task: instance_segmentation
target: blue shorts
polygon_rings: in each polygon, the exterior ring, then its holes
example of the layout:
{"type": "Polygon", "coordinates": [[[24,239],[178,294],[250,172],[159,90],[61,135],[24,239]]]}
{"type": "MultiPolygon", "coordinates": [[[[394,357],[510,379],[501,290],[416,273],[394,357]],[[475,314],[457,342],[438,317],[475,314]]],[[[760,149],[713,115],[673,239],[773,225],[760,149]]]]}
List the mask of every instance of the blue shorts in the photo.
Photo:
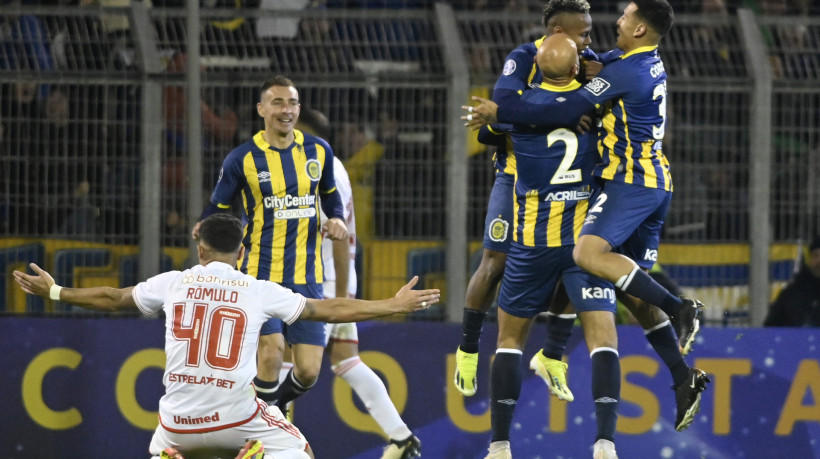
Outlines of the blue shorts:
{"type": "Polygon", "coordinates": [[[484,248],[495,251],[505,253],[509,252],[511,237],[511,224],[513,217],[514,183],[514,175],[502,172],[497,172],[490,196],[485,220],[483,244],[484,248]]]}
{"type": "Polygon", "coordinates": [[[540,313],[548,310],[559,281],[563,282],[570,301],[578,312],[589,311],[609,311],[614,313],[616,309],[615,291],[612,283],[589,274],[577,267],[573,260],[572,253],[574,246],[568,246],[552,248],[546,247],[526,247],[514,242],[510,248],[498,298],[498,307],[514,317],[531,318],[540,313]]]}
{"type": "MultiPolygon", "coordinates": [[[[311,344],[325,347],[327,342],[325,332],[325,323],[316,321],[306,320],[296,320],[293,324],[289,325],[285,324],[281,319],[275,318],[271,318],[262,326],[260,334],[265,335],[276,333],[283,333],[286,339],[289,344],[311,344]]],[[[318,284],[287,284],[283,283],[282,286],[301,294],[307,298],[318,299],[324,299],[322,286],[318,284]]]]}
{"type": "Polygon", "coordinates": [[[580,235],[590,234],[603,238],[617,251],[633,259],[642,268],[647,269],[656,264],[661,231],[672,197],[672,192],[614,181],[604,180],[599,182],[590,199],[590,207],[580,235]]]}

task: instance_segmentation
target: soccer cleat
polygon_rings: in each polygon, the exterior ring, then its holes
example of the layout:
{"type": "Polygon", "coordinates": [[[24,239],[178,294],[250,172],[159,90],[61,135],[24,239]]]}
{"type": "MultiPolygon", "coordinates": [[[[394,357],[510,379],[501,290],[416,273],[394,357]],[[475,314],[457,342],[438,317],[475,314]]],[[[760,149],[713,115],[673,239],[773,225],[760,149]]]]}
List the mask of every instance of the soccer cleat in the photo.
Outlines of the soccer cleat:
{"type": "Polygon", "coordinates": [[[477,379],[476,379],[478,360],[478,353],[467,353],[458,348],[456,355],[456,370],[454,379],[454,383],[457,389],[465,396],[471,396],[476,393],[477,385],[477,379]]]}
{"type": "Polygon", "coordinates": [[[689,427],[692,423],[696,414],[700,409],[701,394],[706,388],[706,384],[711,381],[707,374],[702,370],[695,368],[690,368],[688,377],[682,384],[675,388],[675,394],[677,411],[676,415],[675,428],[678,431],[682,431],[689,427]]]}
{"type": "Polygon", "coordinates": [[[676,315],[670,319],[678,337],[681,354],[685,356],[690,352],[696,336],[700,329],[700,320],[704,306],[700,301],[681,297],[683,303],[680,309],[676,315]]]}
{"type": "Polygon", "coordinates": [[[593,459],[618,459],[618,458],[613,441],[602,439],[598,439],[594,445],[593,450],[593,459]]]}
{"type": "Polygon", "coordinates": [[[566,378],[568,365],[563,361],[552,359],[547,357],[539,350],[533,357],[530,362],[530,369],[543,379],[549,388],[550,392],[558,398],[565,401],[570,402],[574,400],[574,396],[567,385],[566,378]]]}
{"type": "Polygon", "coordinates": [[[259,440],[249,440],[239,452],[235,459],[261,459],[265,457],[264,451],[264,447],[263,443],[259,440]]]}
{"type": "Polygon", "coordinates": [[[400,441],[392,440],[384,450],[381,459],[405,459],[413,457],[420,457],[421,444],[419,439],[415,436],[411,434],[408,438],[400,441]]]}
{"type": "Polygon", "coordinates": [[[294,423],[294,401],[290,401],[286,404],[285,408],[284,413],[286,420],[292,424],[294,423]]]}
{"type": "Polygon", "coordinates": [[[500,441],[496,442],[493,442],[488,449],[488,455],[483,459],[512,459],[512,456],[509,441],[500,441]]]}
{"type": "Polygon", "coordinates": [[[177,448],[170,447],[166,448],[161,452],[160,457],[162,459],[184,459],[184,458],[181,453],[180,453],[175,449],[177,448]]]}

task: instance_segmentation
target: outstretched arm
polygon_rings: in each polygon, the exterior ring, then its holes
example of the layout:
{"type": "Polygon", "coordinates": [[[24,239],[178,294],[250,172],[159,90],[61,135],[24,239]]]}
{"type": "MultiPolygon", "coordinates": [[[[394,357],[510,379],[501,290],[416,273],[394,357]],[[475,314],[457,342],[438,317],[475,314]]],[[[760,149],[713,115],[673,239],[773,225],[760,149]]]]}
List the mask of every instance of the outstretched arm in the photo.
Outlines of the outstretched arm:
{"type": "Polygon", "coordinates": [[[32,262],[29,267],[37,274],[31,275],[15,270],[13,274],[15,280],[26,293],[74,304],[87,309],[102,311],[117,311],[137,308],[131,293],[134,287],[129,287],[120,289],[109,287],[75,288],[65,288],[57,286],[52,276],[32,262]]]}
{"type": "Polygon", "coordinates": [[[299,319],[306,320],[312,320],[336,323],[356,322],[380,317],[397,313],[409,313],[417,310],[429,308],[433,304],[438,303],[440,299],[440,291],[436,289],[416,290],[412,289],[418,281],[418,276],[414,276],[409,283],[402,287],[394,298],[372,301],[344,298],[337,298],[324,300],[308,299],[304,309],[299,319]]]}

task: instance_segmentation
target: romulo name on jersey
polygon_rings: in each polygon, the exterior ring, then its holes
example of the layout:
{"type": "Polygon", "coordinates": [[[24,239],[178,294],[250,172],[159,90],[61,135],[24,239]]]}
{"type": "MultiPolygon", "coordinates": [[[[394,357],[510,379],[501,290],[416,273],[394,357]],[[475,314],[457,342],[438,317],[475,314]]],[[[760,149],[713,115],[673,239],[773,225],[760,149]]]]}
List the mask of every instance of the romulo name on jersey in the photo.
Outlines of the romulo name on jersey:
{"type": "Polygon", "coordinates": [[[567,201],[588,200],[591,195],[590,191],[568,190],[562,191],[550,192],[545,196],[544,201],[567,201]]]}
{"type": "Polygon", "coordinates": [[[204,276],[199,274],[195,276],[190,274],[183,277],[182,284],[203,283],[216,283],[224,286],[239,287],[248,287],[249,285],[248,281],[241,279],[223,279],[217,276],[210,275],[204,276]]]}
{"type": "Polygon", "coordinates": [[[588,287],[581,289],[583,299],[605,299],[615,301],[615,293],[614,289],[597,287],[588,287]]]}
{"type": "Polygon", "coordinates": [[[204,300],[224,302],[237,303],[238,301],[238,293],[234,291],[217,288],[199,287],[188,288],[187,293],[187,299],[204,300]]]}

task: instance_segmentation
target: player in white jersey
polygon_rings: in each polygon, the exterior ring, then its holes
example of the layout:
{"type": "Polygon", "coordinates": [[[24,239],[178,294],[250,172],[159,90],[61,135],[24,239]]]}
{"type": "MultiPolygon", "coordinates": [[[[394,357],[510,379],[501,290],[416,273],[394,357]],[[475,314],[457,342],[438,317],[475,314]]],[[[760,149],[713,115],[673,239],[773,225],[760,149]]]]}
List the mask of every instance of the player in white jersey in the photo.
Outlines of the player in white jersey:
{"type": "MultiPolygon", "coordinates": [[[[392,402],[382,380],[359,358],[357,327],[355,323],[327,323],[326,334],[329,340],[325,350],[330,353],[331,368],[335,375],[344,379],[353,389],[374,419],[391,441],[384,451],[382,459],[396,459],[420,456],[421,442],[412,433],[400,416],[392,402]]],[[[348,174],[339,158],[334,158],[334,175],[344,210],[344,221],[347,227],[349,236],[347,240],[332,241],[328,237],[323,240],[322,254],[325,276],[323,287],[325,298],[355,297],[357,289],[357,277],[355,269],[356,243],[355,217],[352,190],[348,174]]],[[[328,218],[322,213],[322,224],[328,218]]]]}
{"type": "Polygon", "coordinates": [[[243,228],[238,219],[226,214],[215,214],[202,221],[198,251],[200,264],[188,270],[162,273],[132,287],[63,288],[55,284],[52,277],[34,263],[29,264],[35,275],[14,271],[15,280],[25,292],[75,304],[88,309],[111,311],[137,309],[147,315],[164,310],[166,331],[165,338],[166,366],[163,380],[166,390],[159,403],[159,422],[148,451],[158,457],[167,447],[183,453],[195,450],[237,451],[244,446],[247,439],[259,439],[266,450],[280,458],[314,457],[302,432],[284,418],[278,408],[267,405],[256,397],[252,382],[256,372],[256,354],[260,328],[270,317],[278,317],[289,324],[299,319],[333,322],[361,321],[395,313],[405,313],[428,307],[439,300],[439,290],[413,290],[417,277],[402,288],[394,298],[376,301],[366,301],[343,298],[326,300],[309,299],[271,282],[257,280],[234,269],[243,254],[242,240],[243,228]]]}

